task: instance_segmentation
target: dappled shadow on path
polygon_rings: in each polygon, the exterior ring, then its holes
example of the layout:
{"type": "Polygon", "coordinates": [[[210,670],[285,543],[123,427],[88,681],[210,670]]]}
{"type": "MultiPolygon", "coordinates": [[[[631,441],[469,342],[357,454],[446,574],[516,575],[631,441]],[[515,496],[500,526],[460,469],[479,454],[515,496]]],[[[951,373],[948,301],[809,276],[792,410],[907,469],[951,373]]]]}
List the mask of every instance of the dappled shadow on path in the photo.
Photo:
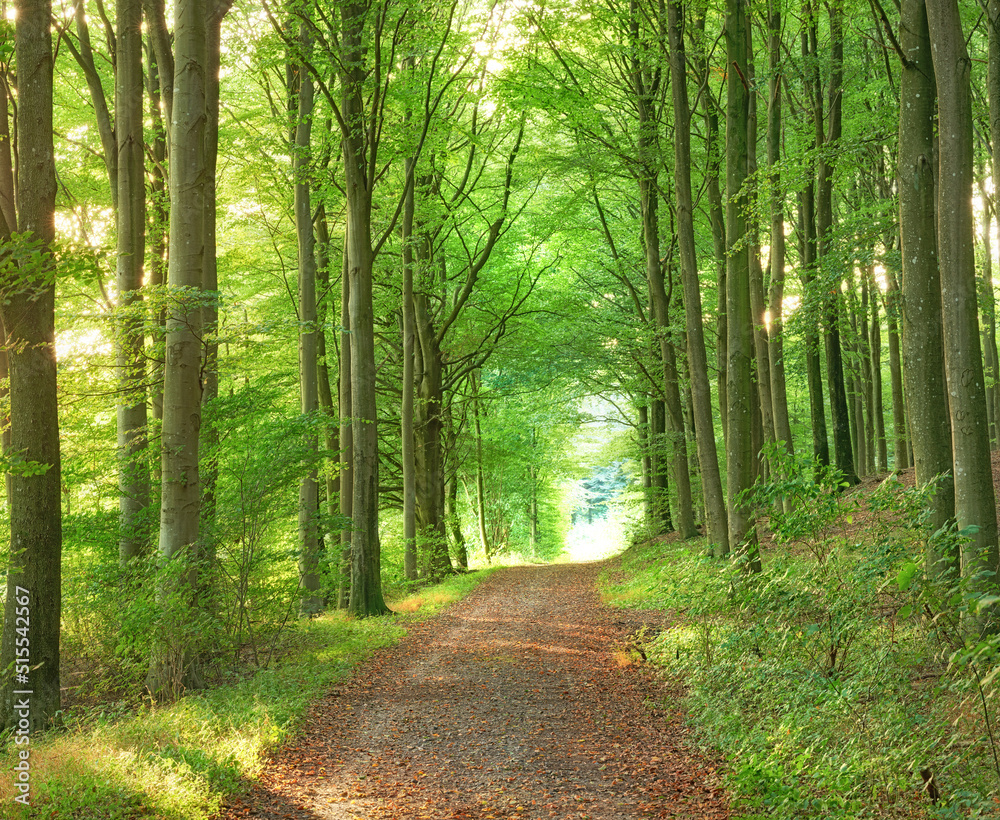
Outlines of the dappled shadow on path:
{"type": "Polygon", "coordinates": [[[302,733],[269,763],[259,785],[226,808],[222,818],[329,820],[404,818],[467,820],[474,818],[580,818],[626,820],[633,818],[727,818],[730,813],[713,764],[687,745],[680,715],[651,670],[633,665],[622,649],[628,634],[641,624],[624,613],[602,610],[594,587],[597,565],[518,567],[496,574],[445,615],[415,626],[399,646],[376,654],[347,685],[333,690],[308,713],[302,733]]]}

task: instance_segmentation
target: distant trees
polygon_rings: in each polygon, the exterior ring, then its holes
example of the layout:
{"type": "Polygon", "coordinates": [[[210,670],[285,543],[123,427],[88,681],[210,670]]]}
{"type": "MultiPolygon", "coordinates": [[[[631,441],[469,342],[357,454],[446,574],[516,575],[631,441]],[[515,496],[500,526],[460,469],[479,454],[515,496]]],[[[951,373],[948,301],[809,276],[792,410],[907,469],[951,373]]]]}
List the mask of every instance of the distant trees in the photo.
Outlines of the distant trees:
{"type": "MultiPolygon", "coordinates": [[[[79,1],[53,24],[64,46],[52,68],[42,3],[24,1],[16,16],[17,53],[0,50],[0,204],[3,218],[5,361],[10,361],[10,428],[6,435],[14,567],[41,589],[57,579],[59,517],[115,515],[115,557],[146,610],[150,691],[167,698],[198,684],[198,659],[226,628],[245,636],[254,621],[250,576],[308,616],[336,603],[359,617],[387,612],[383,578],[426,582],[512,547],[544,554],[567,521],[559,483],[579,469],[559,453],[586,397],[599,394],[629,431],[647,533],[705,534],[716,556],[743,555],[757,569],[755,484],[777,478],[833,461],[846,483],[915,463],[918,485],[935,485],[930,523],[976,533],[962,555],[928,553],[927,567],[972,574],[997,562],[988,452],[998,427],[991,224],[998,210],[985,170],[996,162],[1000,100],[990,80],[981,105],[969,90],[1000,71],[997,32],[965,27],[956,0],[903,0],[898,16],[874,2],[694,5],[683,0],[427,6],[404,0],[318,0],[237,8],[218,0],[163,0],[79,1]],[[57,324],[65,351],[57,406],[53,347],[57,324]],[[263,566],[261,546],[298,560],[263,566]],[[159,511],[158,549],[152,549],[152,511],[159,511]]],[[[103,537],[73,560],[104,562],[103,537]]],[[[8,611],[2,652],[13,658],[8,611]]]]}

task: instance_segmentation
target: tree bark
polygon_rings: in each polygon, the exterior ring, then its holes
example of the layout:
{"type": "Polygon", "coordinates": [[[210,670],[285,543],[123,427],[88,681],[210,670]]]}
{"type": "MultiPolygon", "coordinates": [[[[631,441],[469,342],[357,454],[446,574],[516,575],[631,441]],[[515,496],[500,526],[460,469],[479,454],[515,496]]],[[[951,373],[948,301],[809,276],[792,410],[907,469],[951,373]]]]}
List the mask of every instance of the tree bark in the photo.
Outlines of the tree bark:
{"type": "MultiPolygon", "coordinates": [[[[179,0],[175,10],[175,40],[177,72],[173,82],[175,94],[170,136],[170,240],[168,277],[171,289],[182,289],[182,293],[171,298],[168,309],[163,403],[161,499],[159,549],[162,562],[181,560],[195,566],[200,557],[198,550],[200,509],[199,442],[201,419],[201,305],[191,295],[202,290],[205,246],[205,219],[207,171],[205,160],[206,67],[208,63],[206,3],[195,0],[179,0]]],[[[155,698],[175,699],[192,680],[189,669],[190,657],[184,640],[162,640],[155,649],[146,685],[155,698]]],[[[176,595],[193,600],[196,584],[196,569],[179,575],[183,589],[163,588],[160,595],[165,599],[176,595]]]]}
{"type": "MultiPolygon", "coordinates": [[[[339,510],[342,519],[346,522],[353,521],[354,447],[353,436],[351,371],[352,361],[352,341],[350,311],[350,290],[347,239],[345,235],[341,284],[341,296],[339,384],[338,396],[340,424],[339,435],[341,466],[339,472],[340,487],[339,510]]],[[[340,533],[340,556],[338,578],[338,608],[347,609],[349,604],[352,557],[352,531],[350,526],[345,526],[340,533]]]]}
{"type": "Polygon", "coordinates": [[[748,88],[745,77],[747,63],[748,31],[745,0],[727,0],[725,26],[727,65],[727,114],[726,121],[727,266],[728,364],[727,368],[728,420],[727,454],[729,543],[733,551],[746,557],[748,570],[759,572],[760,568],[753,506],[741,495],[754,483],[755,465],[752,447],[753,405],[751,369],[753,353],[753,330],[750,304],[749,259],[745,244],[747,195],[744,186],[747,174],[748,88]]]}
{"type": "Polygon", "coordinates": [[[837,264],[833,257],[834,222],[833,199],[833,158],[831,152],[840,140],[842,128],[843,54],[843,11],[842,0],[835,0],[829,7],[831,38],[831,71],[828,95],[829,124],[824,132],[822,97],[816,87],[814,114],[817,146],[821,149],[818,166],[817,219],[818,261],[826,282],[829,278],[833,289],[827,292],[823,301],[826,326],[825,343],[828,388],[830,393],[831,422],[833,426],[835,464],[850,485],[858,482],[856,466],[853,453],[843,360],[843,352],[840,327],[840,277],[831,278],[828,271],[837,264]]]}
{"type": "Polygon", "coordinates": [[[117,412],[117,436],[119,467],[119,500],[120,516],[119,555],[123,562],[145,555],[149,549],[151,523],[149,519],[150,481],[149,477],[143,307],[142,293],[145,247],[146,203],[143,129],[143,61],[141,37],[141,0],[119,0],[117,8],[117,53],[115,129],[117,174],[117,213],[116,283],[121,315],[116,341],[119,392],[117,412]]]}
{"type": "MultiPolygon", "coordinates": [[[[971,63],[966,49],[957,0],[928,0],[927,13],[939,104],[938,249],[940,259],[946,375],[952,431],[956,519],[960,529],[977,528],[961,551],[961,571],[969,579],[982,570],[997,571],[997,521],[986,413],[984,381],[977,312],[974,245],[972,116],[970,79],[971,63]]],[[[996,589],[995,578],[987,584],[996,589]]]]}
{"type": "Polygon", "coordinates": [[[728,552],[728,526],[715,438],[714,417],[703,326],[702,307],[693,218],[693,201],[691,185],[690,107],[688,98],[682,10],[679,0],[669,0],[668,11],[671,74],[674,109],[675,193],[677,208],[677,225],[683,287],[685,320],[693,415],[705,510],[706,526],[709,544],[719,544],[718,551],[724,554],[728,552]]]}
{"type": "Polygon", "coordinates": [[[781,44],[781,10],[776,0],[769,0],[768,11],[769,89],[767,120],[767,158],[771,190],[770,205],[770,284],[768,305],[770,325],[768,333],[772,407],[776,440],[783,442],[789,456],[794,453],[788,408],[783,345],[783,307],[786,251],[785,244],[784,202],[779,171],[782,119],[780,56],[781,44]]]}
{"type": "MultiPolygon", "coordinates": [[[[899,186],[902,275],[902,348],[905,394],[913,446],[917,486],[936,485],[931,502],[930,532],[936,531],[954,518],[955,493],[951,445],[952,436],[945,379],[945,357],[942,339],[942,291],[936,237],[937,218],[934,158],[935,122],[935,80],[924,0],[903,0],[900,42],[908,61],[903,65],[900,89],[899,186]]],[[[944,572],[959,556],[928,555],[927,565],[944,572]]]]}
{"type": "MultiPolygon", "coordinates": [[[[415,198],[414,185],[410,185],[405,197],[402,227],[402,355],[403,361],[401,411],[401,450],[403,489],[404,577],[408,580],[416,580],[417,576],[416,466],[415,457],[415,414],[414,410],[416,333],[414,305],[413,272],[414,262],[413,241],[415,198]]],[[[407,177],[413,177],[415,161],[409,158],[407,177]]]]}
{"type": "Polygon", "coordinates": [[[61,478],[54,328],[55,266],[48,249],[54,239],[56,184],[53,139],[53,60],[51,38],[51,3],[46,0],[23,0],[16,5],[15,49],[18,83],[17,225],[9,225],[5,241],[11,241],[10,230],[17,230],[28,242],[37,243],[37,250],[4,276],[2,313],[9,341],[11,445],[14,454],[23,454],[26,469],[12,471],[9,483],[11,552],[8,567],[0,668],[14,671],[0,682],[0,721],[4,728],[33,732],[49,725],[60,709],[61,517],[61,478]],[[17,647],[19,625],[27,630],[28,654],[17,647]],[[14,711],[15,701],[29,700],[28,715],[14,711]]]}
{"type": "Polygon", "coordinates": [[[892,398],[894,439],[894,470],[907,470],[910,465],[908,441],[908,431],[904,398],[900,333],[900,305],[902,297],[895,272],[888,269],[887,274],[888,286],[885,298],[890,361],[890,374],[892,398]]]}
{"type": "Polygon", "coordinates": [[[341,6],[342,30],[342,112],[345,130],[342,148],[344,159],[347,212],[348,261],[350,289],[352,422],[353,448],[353,518],[350,611],[357,616],[379,615],[389,611],[382,596],[380,569],[377,412],[372,281],[374,260],[371,219],[373,180],[370,173],[368,152],[375,150],[369,143],[363,126],[366,121],[364,87],[366,75],[364,29],[368,7],[366,3],[353,0],[341,6]]]}
{"type": "Polygon", "coordinates": [[[299,316],[299,363],[300,409],[306,424],[304,447],[309,466],[300,481],[298,505],[300,616],[313,616],[323,609],[320,566],[321,556],[321,536],[318,525],[319,518],[318,433],[315,426],[319,408],[317,324],[316,260],[310,177],[311,166],[312,119],[315,102],[315,86],[303,61],[308,57],[311,39],[307,23],[302,23],[298,40],[304,57],[298,68],[298,107],[292,161],[292,171],[294,183],[294,216],[297,240],[299,316]]]}

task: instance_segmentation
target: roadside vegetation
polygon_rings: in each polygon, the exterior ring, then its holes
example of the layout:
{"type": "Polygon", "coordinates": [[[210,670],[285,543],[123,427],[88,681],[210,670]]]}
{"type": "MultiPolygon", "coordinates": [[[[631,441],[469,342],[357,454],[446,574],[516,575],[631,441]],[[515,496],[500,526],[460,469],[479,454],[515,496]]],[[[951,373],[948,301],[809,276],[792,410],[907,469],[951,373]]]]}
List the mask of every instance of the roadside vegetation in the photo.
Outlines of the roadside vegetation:
{"type": "MultiPolygon", "coordinates": [[[[720,751],[727,761],[728,783],[745,818],[995,818],[1000,816],[998,657],[1000,638],[982,632],[997,599],[972,591],[967,581],[929,580],[923,564],[927,498],[892,476],[845,493],[832,471],[815,481],[805,477],[760,487],[755,499],[772,512],[762,535],[762,571],[754,576],[737,563],[724,563],[710,557],[704,539],[682,542],[671,536],[637,542],[603,576],[604,599],[618,607],[662,610],[669,613],[664,630],[643,636],[648,660],[685,683],[687,709],[701,742],[720,751]],[[782,501],[789,514],[773,512],[782,501]]],[[[938,541],[959,538],[952,530],[931,536],[938,541]]]]}
{"type": "MultiPolygon", "coordinates": [[[[338,610],[313,619],[293,620],[268,638],[269,652],[260,652],[255,665],[245,644],[239,674],[213,680],[213,686],[170,704],[154,706],[127,695],[127,678],[118,679],[119,700],[108,687],[62,714],[62,728],[31,740],[31,804],[25,808],[14,802],[13,776],[17,750],[11,743],[0,756],[0,801],[5,819],[72,818],[76,820],[128,820],[150,816],[163,820],[194,820],[214,815],[226,795],[241,790],[246,782],[259,774],[267,753],[294,735],[309,704],[350,674],[375,649],[394,644],[405,634],[407,622],[431,616],[466,595],[493,570],[451,576],[446,582],[409,592],[397,588],[397,599],[390,601],[398,617],[355,619],[338,610]]],[[[136,680],[130,691],[141,691],[136,680]]]]}

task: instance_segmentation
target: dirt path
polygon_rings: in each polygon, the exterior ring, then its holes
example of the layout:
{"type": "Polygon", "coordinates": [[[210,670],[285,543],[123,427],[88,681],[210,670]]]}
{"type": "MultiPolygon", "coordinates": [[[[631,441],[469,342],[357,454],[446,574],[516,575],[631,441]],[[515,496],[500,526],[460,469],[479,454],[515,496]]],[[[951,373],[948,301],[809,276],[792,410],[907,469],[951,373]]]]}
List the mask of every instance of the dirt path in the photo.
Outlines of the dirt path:
{"type": "Polygon", "coordinates": [[[445,614],[413,628],[400,645],[376,655],[351,682],[320,700],[305,721],[305,731],[275,757],[255,789],[226,808],[222,818],[333,820],[415,818],[590,818],[594,820],[630,820],[634,818],[729,818],[729,811],[712,764],[685,745],[680,717],[658,706],[665,691],[650,671],[632,664],[621,647],[642,622],[622,612],[602,609],[594,585],[598,564],[514,568],[495,575],[445,614]]]}

